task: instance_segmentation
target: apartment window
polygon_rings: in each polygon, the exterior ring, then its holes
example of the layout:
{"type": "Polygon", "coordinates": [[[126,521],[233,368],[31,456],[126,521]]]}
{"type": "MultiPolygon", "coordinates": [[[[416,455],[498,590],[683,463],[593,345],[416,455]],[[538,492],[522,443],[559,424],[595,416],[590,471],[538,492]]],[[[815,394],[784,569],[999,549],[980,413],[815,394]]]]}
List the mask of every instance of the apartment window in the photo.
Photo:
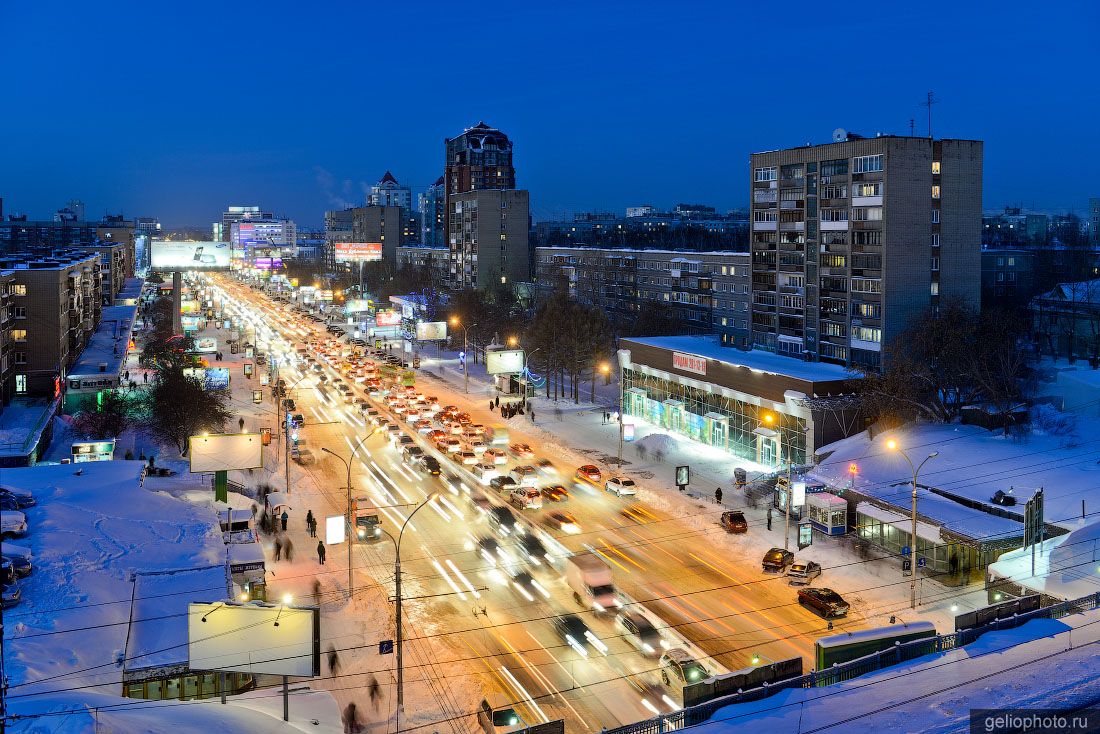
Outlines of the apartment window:
{"type": "Polygon", "coordinates": [[[777,180],[777,167],[768,167],[766,168],[756,168],[754,174],[754,180],[757,182],[768,182],[777,180]]]}
{"type": "Polygon", "coordinates": [[[780,285],[790,287],[798,287],[800,288],[805,286],[805,275],[787,274],[780,274],[780,285]]]}
{"type": "Polygon", "coordinates": [[[853,231],[853,244],[860,245],[881,245],[881,231],[872,230],[853,231]]]}
{"type": "Polygon", "coordinates": [[[1014,257],[1010,257],[1007,259],[1007,263],[1009,267],[1014,267],[1015,261],[1014,262],[1014,257]]]}
{"type": "Polygon", "coordinates": [[[12,284],[10,293],[13,295],[20,296],[25,296],[27,293],[27,288],[25,284],[12,284]]]}
{"type": "Polygon", "coordinates": [[[822,322],[822,332],[824,336],[843,337],[846,335],[846,328],[844,324],[825,321],[827,322],[822,322]]]}
{"type": "Polygon", "coordinates": [[[788,165],[784,165],[781,170],[782,178],[787,179],[803,179],[803,168],[801,164],[790,164],[788,165]]]}
{"type": "Polygon", "coordinates": [[[819,344],[819,353],[821,357],[839,360],[847,360],[847,347],[826,342],[819,344]]]}
{"type": "Polygon", "coordinates": [[[877,155],[861,156],[853,159],[853,164],[852,169],[853,173],[861,173],[883,171],[883,155],[879,154],[877,155]]]}
{"type": "Polygon", "coordinates": [[[1010,282],[1015,282],[1016,278],[1016,273],[1012,272],[1007,273],[1007,280],[1010,282]]]}
{"type": "Polygon", "coordinates": [[[839,159],[837,160],[823,161],[821,165],[821,177],[847,175],[848,171],[848,159],[839,159]]]}
{"type": "Polygon", "coordinates": [[[842,268],[846,266],[846,258],[844,254],[823,253],[820,257],[820,264],[825,267],[842,268]]]}
{"type": "Polygon", "coordinates": [[[820,212],[820,217],[822,222],[839,222],[848,220],[848,210],[844,209],[822,208],[820,212]]]}
{"type": "Polygon", "coordinates": [[[858,207],[852,209],[851,218],[854,221],[882,221],[882,207],[858,207]]]}
{"type": "Polygon", "coordinates": [[[15,377],[15,392],[18,394],[25,394],[27,391],[27,375],[23,374],[17,374],[15,377]]]}
{"type": "Polygon", "coordinates": [[[27,315],[26,307],[18,306],[12,308],[12,314],[14,318],[19,319],[25,319],[27,315]]]}
{"type": "Polygon", "coordinates": [[[13,342],[27,342],[27,331],[24,329],[13,329],[10,333],[13,342]]]}
{"type": "Polygon", "coordinates": [[[881,329],[872,327],[855,327],[853,331],[853,337],[860,340],[870,342],[881,343],[881,329]]]}
{"type": "Polygon", "coordinates": [[[932,224],[936,224],[940,223],[940,209],[936,208],[932,210],[932,224]]]}
{"type": "Polygon", "coordinates": [[[881,279],[857,278],[851,278],[851,292],[856,293],[881,293],[881,279]]]}
{"type": "Polygon", "coordinates": [[[728,270],[727,266],[721,266],[721,273],[723,276],[728,275],[728,270]]]}
{"type": "Polygon", "coordinates": [[[876,319],[881,318],[881,304],[852,302],[852,315],[856,317],[865,318],[872,318],[876,319]]]}
{"type": "Polygon", "coordinates": [[[796,201],[803,198],[802,190],[797,188],[786,188],[781,189],[779,197],[781,201],[796,201]]]}
{"type": "Polygon", "coordinates": [[[27,364],[26,352],[13,352],[13,360],[15,364],[27,364]]]}
{"type": "Polygon", "coordinates": [[[935,256],[931,257],[931,270],[934,272],[939,271],[940,267],[940,258],[935,256]]]}
{"type": "Polygon", "coordinates": [[[940,233],[932,233],[932,247],[936,248],[940,247],[940,233]]]}
{"type": "Polygon", "coordinates": [[[882,196],[882,182],[873,182],[871,183],[858,183],[853,185],[853,196],[857,197],[882,196]]]}
{"type": "Polygon", "coordinates": [[[941,190],[940,185],[933,185],[931,188],[931,195],[933,199],[940,199],[941,190]]]}
{"type": "Polygon", "coordinates": [[[998,282],[1003,282],[1005,273],[1001,272],[996,273],[997,278],[996,278],[998,282]]]}
{"type": "Polygon", "coordinates": [[[721,325],[723,326],[727,326],[727,317],[722,317],[721,320],[721,325]]]}
{"type": "Polygon", "coordinates": [[[778,212],[774,209],[770,209],[766,210],[754,210],[753,214],[755,222],[773,222],[777,221],[778,212]]]}
{"type": "Polygon", "coordinates": [[[821,198],[826,199],[842,199],[847,198],[847,185],[826,185],[821,187],[821,198]]]}
{"type": "Polygon", "coordinates": [[[941,161],[932,161],[932,175],[939,175],[941,171],[940,169],[941,161]]]}
{"type": "Polygon", "coordinates": [[[781,306],[785,308],[798,309],[804,308],[805,301],[803,296],[788,294],[781,294],[781,306]]]}
{"type": "Polygon", "coordinates": [[[507,239],[507,235],[504,233],[503,232],[500,236],[500,240],[503,241],[507,239]]]}
{"type": "Polygon", "coordinates": [[[931,283],[931,296],[939,296],[939,284],[936,280],[931,283]]]}

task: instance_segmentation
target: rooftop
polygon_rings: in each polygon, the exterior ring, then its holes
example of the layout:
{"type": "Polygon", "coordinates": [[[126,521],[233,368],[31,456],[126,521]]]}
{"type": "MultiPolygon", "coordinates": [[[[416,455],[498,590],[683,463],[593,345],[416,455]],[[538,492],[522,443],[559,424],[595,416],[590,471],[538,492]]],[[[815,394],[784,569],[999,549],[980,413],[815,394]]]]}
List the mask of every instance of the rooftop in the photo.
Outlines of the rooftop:
{"type": "Polygon", "coordinates": [[[100,374],[117,376],[125,360],[137,307],[136,303],[132,305],[119,305],[103,307],[100,324],[89,340],[87,345],[69,372],[69,377],[81,377],[100,374]],[[105,369],[100,370],[100,365],[106,365],[105,369]]]}
{"type": "Polygon", "coordinates": [[[620,340],[625,348],[634,343],[680,352],[763,373],[780,375],[811,382],[838,381],[856,379],[844,366],[815,362],[808,362],[760,350],[744,351],[720,345],[717,338],[712,336],[663,336],[659,337],[631,337],[620,340]]]}
{"type": "Polygon", "coordinates": [[[614,253],[644,255],[675,255],[690,259],[705,256],[714,256],[748,258],[750,253],[743,251],[722,250],[718,251],[699,251],[682,249],[678,250],[662,249],[597,247],[581,245],[561,245],[559,246],[539,246],[534,249],[539,250],[564,250],[603,253],[614,253]]]}

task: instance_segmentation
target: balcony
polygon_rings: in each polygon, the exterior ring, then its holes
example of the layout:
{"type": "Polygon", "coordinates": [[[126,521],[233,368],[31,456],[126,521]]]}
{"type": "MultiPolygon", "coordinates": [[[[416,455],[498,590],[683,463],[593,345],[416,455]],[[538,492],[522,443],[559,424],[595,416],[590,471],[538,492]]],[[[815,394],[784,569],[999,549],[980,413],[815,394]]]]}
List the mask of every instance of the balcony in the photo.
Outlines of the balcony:
{"type": "Polygon", "coordinates": [[[846,231],[848,228],[848,220],[843,220],[839,221],[820,221],[820,229],[823,231],[846,231]]]}

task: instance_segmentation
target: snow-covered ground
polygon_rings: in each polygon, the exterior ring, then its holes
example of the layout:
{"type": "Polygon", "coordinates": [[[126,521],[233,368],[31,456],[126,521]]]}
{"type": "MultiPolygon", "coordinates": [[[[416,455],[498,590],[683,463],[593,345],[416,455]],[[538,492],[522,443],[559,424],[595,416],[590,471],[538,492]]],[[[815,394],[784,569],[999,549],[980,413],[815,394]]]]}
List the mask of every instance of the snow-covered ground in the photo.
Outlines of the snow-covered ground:
{"type": "Polygon", "coordinates": [[[1100,677],[1096,676],[1100,634],[1100,611],[1095,610],[1057,620],[1034,620],[1012,630],[988,633],[968,646],[893,666],[846,682],[822,688],[789,689],[759,701],[720,708],[709,721],[691,729],[701,734],[735,731],[765,731],[771,734],[832,731],[880,731],[929,734],[969,731],[972,709],[1037,708],[1074,708],[1093,704],[1100,696],[1100,677]]]}

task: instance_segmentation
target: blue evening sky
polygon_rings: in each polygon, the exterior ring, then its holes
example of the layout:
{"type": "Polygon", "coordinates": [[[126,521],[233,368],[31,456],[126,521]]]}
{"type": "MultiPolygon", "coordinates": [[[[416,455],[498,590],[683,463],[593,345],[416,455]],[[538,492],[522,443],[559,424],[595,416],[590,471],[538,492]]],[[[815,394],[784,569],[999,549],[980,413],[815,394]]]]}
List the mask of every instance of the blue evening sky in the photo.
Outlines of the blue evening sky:
{"type": "Polygon", "coordinates": [[[1093,2],[624,2],[234,2],[194,2],[5,0],[0,15],[0,64],[4,103],[0,121],[0,193],[6,210],[45,218],[71,198],[84,199],[90,218],[106,211],[158,216],[169,226],[212,223],[227,204],[260,204],[311,226],[321,223],[323,209],[362,202],[364,187],[388,170],[418,191],[442,173],[444,139],[483,119],[513,137],[519,186],[530,189],[535,220],[586,210],[617,210],[639,204],[709,203],[723,210],[747,206],[749,152],[828,140],[832,129],[907,134],[913,117],[918,135],[926,133],[925,93],[935,92],[934,134],[985,140],[985,208],[1013,203],[1048,211],[1083,210],[1089,196],[1100,196],[1100,55],[1095,44],[1100,4],[1093,2]]]}

